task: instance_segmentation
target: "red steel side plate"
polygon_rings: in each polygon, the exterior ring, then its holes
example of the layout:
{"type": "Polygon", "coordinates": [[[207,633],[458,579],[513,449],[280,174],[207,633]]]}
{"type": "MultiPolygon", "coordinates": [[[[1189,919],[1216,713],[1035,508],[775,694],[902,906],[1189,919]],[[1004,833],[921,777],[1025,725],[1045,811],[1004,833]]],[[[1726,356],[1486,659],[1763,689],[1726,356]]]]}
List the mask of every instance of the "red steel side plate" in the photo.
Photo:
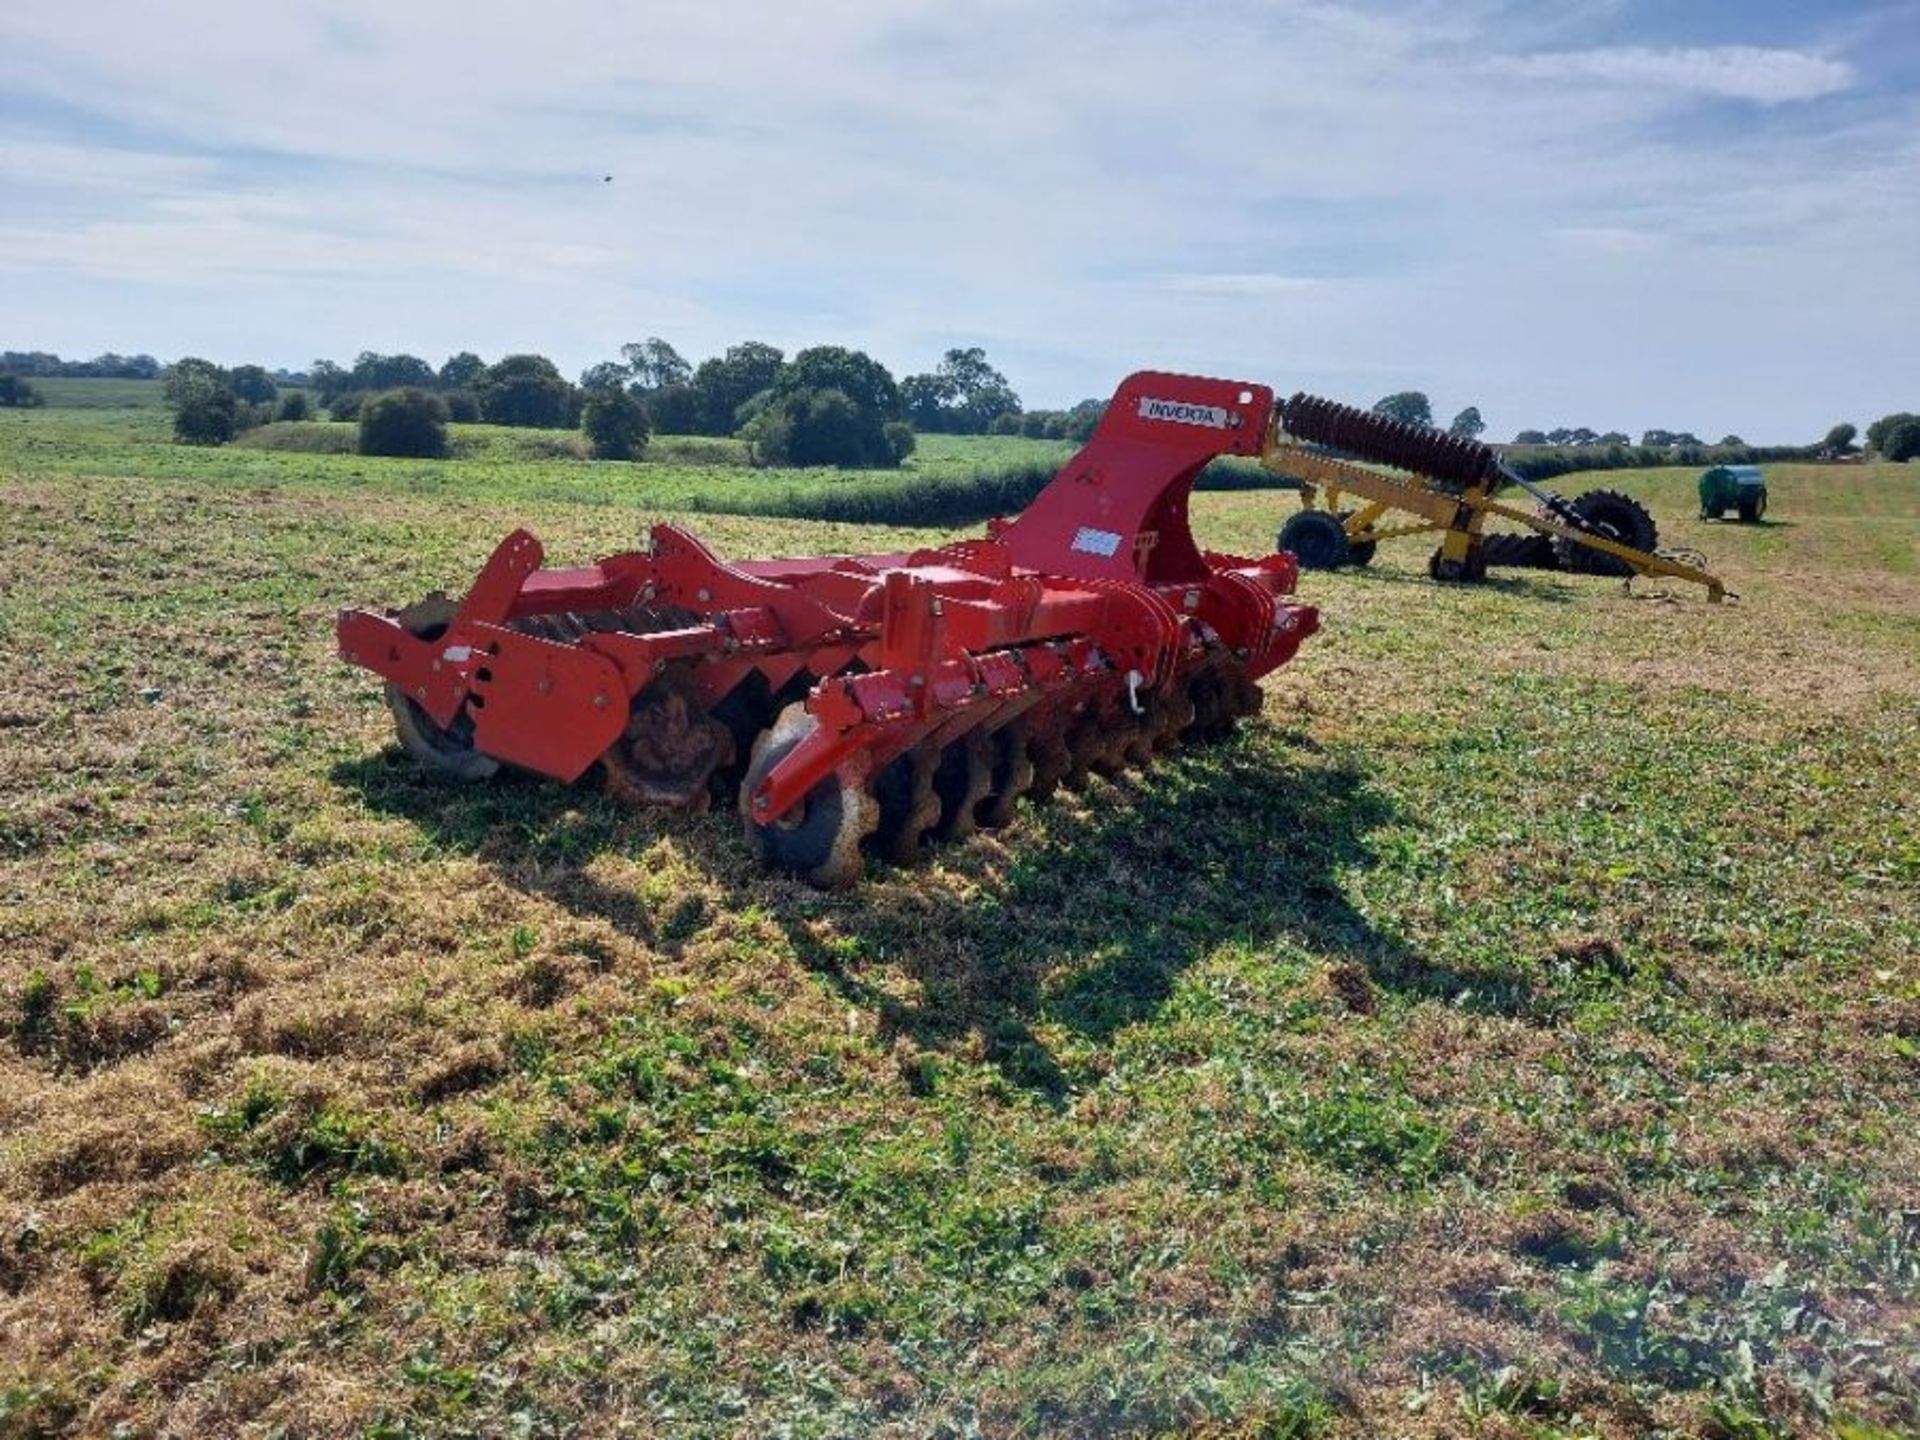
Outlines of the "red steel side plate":
{"type": "Polygon", "coordinates": [[[461,637],[475,648],[468,674],[476,747],[489,756],[569,782],[583,774],[622,734],[629,718],[630,698],[618,667],[605,656],[581,647],[555,644],[495,626],[473,625],[461,637]]]}

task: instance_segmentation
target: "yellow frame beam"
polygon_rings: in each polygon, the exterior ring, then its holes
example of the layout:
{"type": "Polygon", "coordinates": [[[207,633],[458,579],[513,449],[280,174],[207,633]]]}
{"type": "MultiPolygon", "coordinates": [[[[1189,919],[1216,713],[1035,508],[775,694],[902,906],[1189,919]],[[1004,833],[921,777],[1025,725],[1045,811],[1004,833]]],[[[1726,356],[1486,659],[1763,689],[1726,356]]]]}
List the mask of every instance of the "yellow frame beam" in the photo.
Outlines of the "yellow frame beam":
{"type": "Polygon", "coordinates": [[[1345,522],[1350,539],[1376,541],[1438,530],[1444,532],[1441,555],[1454,563],[1464,562],[1478,545],[1486,518],[1494,514],[1545,535],[1568,538],[1586,547],[1618,558],[1637,574],[1663,576],[1702,585],[1713,603],[1725,599],[1725,586],[1716,576],[1692,566],[1574,529],[1552,518],[1497,502],[1484,484],[1457,495],[1436,490],[1413,475],[1376,470],[1312,452],[1273,436],[1260,459],[1264,469],[1300,484],[1303,508],[1313,509],[1323,497],[1326,509],[1337,514],[1341,497],[1350,493],[1368,502],[1345,522]],[[1394,510],[1421,517],[1421,524],[1377,528],[1379,518],[1394,510]]]}

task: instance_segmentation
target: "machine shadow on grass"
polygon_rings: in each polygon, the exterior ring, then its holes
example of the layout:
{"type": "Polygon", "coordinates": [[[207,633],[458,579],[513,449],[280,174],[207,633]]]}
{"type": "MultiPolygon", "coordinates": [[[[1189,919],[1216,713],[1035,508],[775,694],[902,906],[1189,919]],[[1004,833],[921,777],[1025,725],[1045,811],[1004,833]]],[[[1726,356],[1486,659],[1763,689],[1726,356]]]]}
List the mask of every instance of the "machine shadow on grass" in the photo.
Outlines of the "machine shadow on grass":
{"type": "Polygon", "coordinates": [[[937,1052],[979,1042],[1009,1082],[1058,1103],[1072,1084],[1035,1030],[1057,1026],[1100,1046],[1122,1028],[1153,1016],[1174,992],[1182,972],[1226,946],[1337,962],[1364,1007],[1379,993],[1445,998],[1475,1009],[1517,1015],[1532,1011],[1532,983],[1509,969],[1439,967],[1370,921],[1347,897],[1346,877],[1375,863],[1369,836],[1405,819],[1363,773],[1293,734],[1255,737],[1173,757],[1023,813],[1010,830],[936,851],[943,875],[870,867],[864,886],[832,896],[759,872],[727,812],[706,818],[629,812],[602,795],[517,776],[470,790],[443,785],[392,750],[336,766],[332,777],[378,811],[407,818],[445,847],[477,857],[508,884],[675,954],[709,918],[697,897],[683,913],[591,874],[593,856],[674,834],[735,914],[755,907],[781,927],[798,958],[847,1001],[877,1015],[882,1032],[937,1052]],[[894,966],[917,982],[910,1000],[873,981],[878,966],[894,966]]]}
{"type": "MultiPolygon", "coordinates": [[[[1488,572],[1484,578],[1466,587],[1449,587],[1483,591],[1528,601],[1567,604],[1578,599],[1579,591],[1564,579],[1546,571],[1526,572],[1515,569],[1502,569],[1488,572]]],[[[1390,565],[1375,564],[1362,568],[1350,568],[1340,573],[1371,583],[1390,585],[1412,585],[1428,590],[1434,589],[1437,583],[1423,569],[1403,569],[1390,565]]]]}

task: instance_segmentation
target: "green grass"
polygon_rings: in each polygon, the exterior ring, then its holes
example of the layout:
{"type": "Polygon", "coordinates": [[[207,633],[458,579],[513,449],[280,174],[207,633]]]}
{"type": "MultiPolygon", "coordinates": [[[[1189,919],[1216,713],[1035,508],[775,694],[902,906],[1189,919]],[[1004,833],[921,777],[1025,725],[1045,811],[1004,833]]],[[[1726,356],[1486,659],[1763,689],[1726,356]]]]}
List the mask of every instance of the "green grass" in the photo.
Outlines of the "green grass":
{"type": "Polygon", "coordinates": [[[31,383],[42,396],[50,409],[99,411],[144,410],[160,411],[164,405],[162,381],[156,380],[80,378],[32,378],[31,383]]]}
{"type": "MultiPolygon", "coordinates": [[[[387,460],[171,447],[157,415],[43,410],[0,430],[0,1218],[0,1433],[563,1434],[626,1423],[636,1434],[1861,1435],[1919,1427],[1920,919],[1920,470],[1776,466],[1768,526],[1702,525],[1687,472],[1614,472],[1599,479],[1648,499],[1669,543],[1705,551],[1740,603],[1543,574],[1457,591],[1428,584],[1419,541],[1388,543],[1371,571],[1309,578],[1327,629],[1267,685],[1266,715],[1234,742],[1084,790],[849,895],[823,896],[757,870],[730,816],[632,815],[597,792],[518,778],[449,791],[397,755],[373,684],[332,658],[333,611],[463,585],[500,534],[527,523],[563,563],[629,545],[640,518],[697,497],[871,484],[875,476],[770,476],[714,464],[387,460]]],[[[943,533],[712,514],[686,519],[724,555],[902,548],[943,533]]],[[[1248,491],[1198,496],[1195,523],[1214,548],[1263,550],[1290,498],[1248,491]]],[[[941,439],[917,459],[937,476],[1020,462],[1014,451],[941,439]]]]}
{"type": "Polygon", "coordinates": [[[739,442],[701,437],[661,437],[640,462],[581,462],[577,432],[458,425],[451,427],[456,457],[447,461],[392,460],[351,454],[352,427],[322,421],[270,426],[244,442],[212,450],[173,444],[164,411],[49,411],[0,413],[0,451],[19,474],[155,479],[209,487],[294,490],[335,495],[352,492],[518,503],[545,502],[628,507],[652,514],[688,510],[746,513],[841,503],[912,484],[966,484],[977,476],[1056,464],[1070,449],[1062,443],[998,437],[928,436],[900,471],[760,470],[748,468],[739,442]],[[311,453],[314,445],[339,447],[337,453],[311,453]]]}

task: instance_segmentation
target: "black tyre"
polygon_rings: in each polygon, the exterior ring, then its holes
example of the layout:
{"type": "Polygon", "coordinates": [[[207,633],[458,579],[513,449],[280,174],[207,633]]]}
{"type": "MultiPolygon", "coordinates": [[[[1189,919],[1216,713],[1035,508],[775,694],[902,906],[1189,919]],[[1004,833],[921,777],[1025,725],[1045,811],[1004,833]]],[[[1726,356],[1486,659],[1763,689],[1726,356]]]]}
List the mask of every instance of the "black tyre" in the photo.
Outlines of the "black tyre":
{"type": "Polygon", "coordinates": [[[1764,513],[1765,505],[1764,497],[1756,497],[1752,499],[1742,499],[1738,505],[1740,519],[1744,523],[1757,523],[1764,513]]]}
{"type": "Polygon", "coordinates": [[[1481,560],[1484,568],[1517,568],[1554,569],[1558,567],[1551,537],[1530,532],[1489,534],[1483,537],[1481,548],[1481,560]]]}
{"type": "MultiPolygon", "coordinates": [[[[1636,550],[1652,553],[1658,542],[1656,522],[1644,506],[1627,495],[1606,489],[1586,492],[1569,503],[1586,528],[1598,536],[1636,550]]],[[[1633,568],[1618,557],[1586,546],[1571,538],[1556,536],[1553,543],[1562,568],[1577,573],[1608,576],[1628,576],[1633,568]]]]}
{"type": "Polygon", "coordinates": [[[385,686],[386,699],[394,718],[396,734],[405,752],[441,775],[462,783],[478,783],[492,778],[500,769],[500,762],[474,748],[474,728],[470,715],[463,709],[450,726],[440,727],[419,704],[393,684],[385,686]]]}
{"type": "Polygon", "coordinates": [[[1352,556],[1344,525],[1338,517],[1326,511],[1302,510],[1289,518],[1281,528],[1276,543],[1279,550],[1292,553],[1303,570],[1335,570],[1351,562],[1352,556]]]}
{"type": "Polygon", "coordinates": [[[767,824],[755,819],[752,798],[754,790],[781,759],[810,734],[818,722],[799,703],[788,705],[756,742],[740,793],[740,806],[747,841],[766,864],[790,871],[823,890],[851,886],[862,874],[861,842],[878,822],[878,806],[868,789],[846,785],[833,774],[819,782],[793,811],[767,824]]]}
{"type": "Polygon", "coordinates": [[[1475,584],[1485,580],[1486,562],[1482,553],[1478,550],[1471,552],[1465,561],[1454,561],[1447,558],[1443,549],[1437,549],[1430,557],[1428,569],[1431,578],[1442,583],[1475,584]]]}
{"type": "MultiPolygon", "coordinates": [[[[404,751],[436,772],[461,783],[477,783],[494,777],[501,762],[475,749],[473,718],[464,707],[449,726],[442,727],[407,693],[390,682],[385,688],[385,697],[394,718],[395,730],[404,751]]],[[[457,609],[444,593],[436,592],[394,614],[394,619],[410,634],[422,640],[436,640],[446,633],[457,609]]]]}
{"type": "Polygon", "coordinates": [[[1373,540],[1349,541],[1349,559],[1354,566],[1363,568],[1370,565],[1377,552],[1378,542],[1373,540]]]}

